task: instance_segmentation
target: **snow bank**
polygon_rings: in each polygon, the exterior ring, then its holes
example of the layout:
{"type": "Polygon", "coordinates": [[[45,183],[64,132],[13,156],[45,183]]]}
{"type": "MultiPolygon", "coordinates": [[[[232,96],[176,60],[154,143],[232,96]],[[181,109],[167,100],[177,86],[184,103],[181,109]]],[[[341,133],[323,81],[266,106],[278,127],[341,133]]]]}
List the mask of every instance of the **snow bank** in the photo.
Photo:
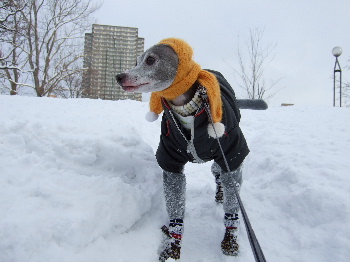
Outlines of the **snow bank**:
{"type": "Polygon", "coordinates": [[[242,197],[246,203],[248,211],[254,219],[255,227],[259,229],[263,247],[270,250],[272,261],[348,261],[350,257],[350,232],[349,228],[350,214],[349,198],[350,194],[350,120],[350,109],[325,107],[284,107],[273,108],[265,112],[245,111],[242,126],[246,133],[252,151],[245,164],[246,190],[242,190],[242,197]],[[259,209],[254,205],[259,203],[259,209]]]}
{"type": "Polygon", "coordinates": [[[113,234],[122,234],[127,232],[150,212],[159,207],[162,197],[161,173],[154,159],[152,148],[141,139],[135,125],[128,119],[130,115],[121,111],[128,110],[128,103],[112,103],[89,100],[64,100],[15,97],[1,97],[0,144],[0,208],[1,212],[0,229],[0,261],[50,261],[53,254],[67,250],[82,250],[92,243],[113,234]]]}
{"type": "MultiPolygon", "coordinates": [[[[148,104],[132,101],[107,101],[82,99],[70,100],[0,96],[0,261],[33,261],[37,262],[76,261],[121,261],[157,261],[157,252],[161,239],[160,228],[167,219],[163,199],[161,173],[155,161],[154,154],[159,142],[160,120],[149,124],[143,117],[148,110],[148,104]]],[[[350,109],[326,107],[295,107],[271,108],[265,111],[242,110],[241,125],[251,150],[244,165],[241,195],[253,227],[268,261],[350,261],[350,204],[349,200],[350,192],[350,109]]],[[[214,202],[215,186],[214,179],[210,172],[210,163],[200,164],[188,164],[185,170],[187,177],[187,197],[185,225],[181,261],[230,261],[241,262],[254,261],[243,224],[240,234],[241,254],[235,258],[224,256],[219,247],[224,233],[222,206],[214,202]]]]}

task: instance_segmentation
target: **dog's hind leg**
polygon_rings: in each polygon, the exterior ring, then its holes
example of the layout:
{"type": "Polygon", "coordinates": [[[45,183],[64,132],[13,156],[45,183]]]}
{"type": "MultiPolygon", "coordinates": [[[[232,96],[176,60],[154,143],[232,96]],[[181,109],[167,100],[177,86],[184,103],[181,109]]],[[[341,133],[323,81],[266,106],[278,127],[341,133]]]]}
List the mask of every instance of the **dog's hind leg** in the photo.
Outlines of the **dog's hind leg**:
{"type": "Polygon", "coordinates": [[[236,193],[239,194],[242,181],[242,165],[237,169],[230,172],[221,172],[221,181],[223,188],[224,195],[224,199],[223,206],[225,214],[224,219],[224,223],[226,230],[224,238],[221,244],[221,248],[224,254],[234,256],[238,254],[239,246],[237,242],[238,231],[239,221],[238,213],[240,209],[236,195],[236,193]]]}
{"type": "Polygon", "coordinates": [[[221,181],[221,176],[222,170],[220,166],[215,162],[214,162],[211,167],[211,171],[215,178],[216,187],[215,200],[218,203],[223,203],[223,189],[221,181]]]}
{"type": "Polygon", "coordinates": [[[174,173],[166,171],[163,171],[163,182],[166,205],[167,210],[170,220],[169,227],[163,226],[162,230],[165,235],[165,237],[161,247],[159,251],[159,260],[164,261],[169,258],[178,259],[180,258],[181,243],[183,231],[183,222],[185,210],[185,203],[186,179],[184,173],[174,173]]]}
{"type": "Polygon", "coordinates": [[[236,170],[229,172],[222,172],[221,175],[221,182],[223,187],[224,195],[224,201],[223,206],[225,213],[232,213],[230,214],[236,213],[240,210],[237,198],[236,199],[235,190],[239,195],[241,185],[242,183],[242,164],[241,166],[236,169],[236,170]]]}

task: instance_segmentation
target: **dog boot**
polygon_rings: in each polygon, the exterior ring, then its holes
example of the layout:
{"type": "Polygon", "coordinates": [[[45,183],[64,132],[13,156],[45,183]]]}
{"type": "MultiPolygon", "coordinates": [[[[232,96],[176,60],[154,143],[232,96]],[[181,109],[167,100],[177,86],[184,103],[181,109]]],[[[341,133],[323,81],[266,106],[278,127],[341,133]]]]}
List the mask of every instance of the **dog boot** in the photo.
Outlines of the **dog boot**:
{"type": "Polygon", "coordinates": [[[238,231],[239,221],[238,214],[229,214],[225,214],[224,222],[226,229],[225,233],[224,238],[221,243],[221,247],[223,254],[227,255],[234,256],[238,255],[239,250],[239,246],[237,242],[238,231]]]}
{"type": "Polygon", "coordinates": [[[164,233],[164,237],[162,245],[158,253],[159,255],[159,261],[162,262],[166,261],[169,258],[176,259],[174,260],[180,259],[181,243],[183,231],[183,220],[181,219],[172,219],[171,221],[170,219],[169,227],[164,226],[161,228],[163,233],[164,233]]]}

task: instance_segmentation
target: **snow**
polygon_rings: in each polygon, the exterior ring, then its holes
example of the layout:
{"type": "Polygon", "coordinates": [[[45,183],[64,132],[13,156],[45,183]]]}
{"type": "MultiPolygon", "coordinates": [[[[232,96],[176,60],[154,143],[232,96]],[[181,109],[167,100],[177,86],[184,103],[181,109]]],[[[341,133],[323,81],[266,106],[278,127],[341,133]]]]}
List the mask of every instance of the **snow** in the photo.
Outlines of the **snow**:
{"type": "MultiPolygon", "coordinates": [[[[121,261],[157,261],[157,250],[162,239],[160,227],[167,222],[162,185],[162,174],[155,160],[154,153],[158,145],[160,130],[160,119],[150,124],[143,117],[148,111],[147,103],[132,101],[108,101],[83,99],[65,100],[50,98],[36,98],[0,95],[0,261],[52,262],[77,261],[87,262],[121,261]]],[[[343,108],[294,106],[271,108],[265,111],[241,110],[242,115],[241,126],[251,150],[244,164],[241,197],[256,235],[268,261],[350,261],[350,177],[350,110],[343,108]]],[[[187,176],[187,200],[184,236],[180,261],[228,261],[243,262],[254,261],[243,223],[239,234],[241,251],[237,258],[223,256],[219,247],[224,234],[222,206],[214,202],[215,184],[210,169],[211,163],[200,164],[187,164],[185,172],[187,176]]]]}

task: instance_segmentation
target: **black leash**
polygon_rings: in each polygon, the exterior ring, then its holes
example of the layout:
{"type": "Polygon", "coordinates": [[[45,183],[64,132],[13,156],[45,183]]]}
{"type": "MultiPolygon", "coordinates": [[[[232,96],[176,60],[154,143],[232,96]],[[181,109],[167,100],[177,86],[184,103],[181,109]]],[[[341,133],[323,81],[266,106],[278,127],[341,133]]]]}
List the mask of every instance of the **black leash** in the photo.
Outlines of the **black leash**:
{"type": "MultiPolygon", "coordinates": [[[[243,218],[247,233],[248,237],[255,259],[256,262],[266,262],[264,255],[257,238],[251,225],[247,214],[244,208],[243,204],[239,195],[237,192],[235,187],[234,186],[234,191],[240,207],[243,218]]],[[[230,172],[230,169],[226,158],[224,153],[218,136],[215,129],[212,117],[210,110],[209,101],[206,91],[204,87],[201,87],[201,91],[200,92],[203,99],[204,106],[207,113],[210,119],[209,119],[213,127],[216,137],[217,140],[228,172],[230,172]]]]}

